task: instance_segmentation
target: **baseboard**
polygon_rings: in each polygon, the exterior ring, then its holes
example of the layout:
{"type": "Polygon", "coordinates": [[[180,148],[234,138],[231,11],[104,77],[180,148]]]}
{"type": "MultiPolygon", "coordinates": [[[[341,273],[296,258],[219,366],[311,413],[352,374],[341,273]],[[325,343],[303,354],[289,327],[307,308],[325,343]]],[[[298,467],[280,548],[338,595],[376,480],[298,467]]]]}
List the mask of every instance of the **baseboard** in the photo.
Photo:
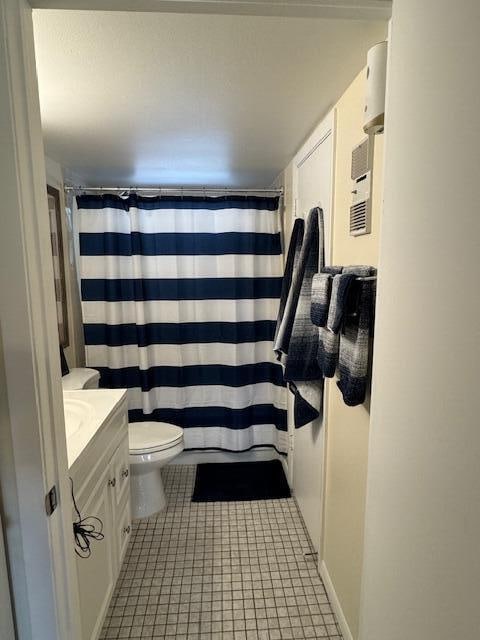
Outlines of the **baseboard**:
{"type": "Polygon", "coordinates": [[[253,449],[249,451],[235,453],[223,451],[184,451],[178,456],[171,461],[172,465],[211,463],[238,462],[255,461],[262,460],[281,459],[285,457],[280,455],[272,448],[265,448],[263,449],[253,449]]]}
{"type": "Polygon", "coordinates": [[[323,560],[320,565],[320,574],[324,583],[325,588],[333,610],[337,619],[337,621],[343,636],[343,640],[353,640],[353,637],[344,614],[326,566],[323,560]]]}

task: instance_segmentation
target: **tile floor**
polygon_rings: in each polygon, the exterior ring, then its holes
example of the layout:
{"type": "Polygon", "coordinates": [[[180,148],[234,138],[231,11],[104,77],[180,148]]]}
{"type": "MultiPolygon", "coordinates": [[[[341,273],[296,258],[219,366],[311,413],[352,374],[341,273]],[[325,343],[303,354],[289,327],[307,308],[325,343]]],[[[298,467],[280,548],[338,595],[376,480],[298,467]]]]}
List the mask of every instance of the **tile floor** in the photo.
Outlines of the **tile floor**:
{"type": "Polygon", "coordinates": [[[195,474],[195,466],[176,465],[164,469],[165,488],[169,501],[167,509],[161,515],[135,522],[132,537],[100,639],[133,638],[148,638],[172,640],[278,640],[296,638],[342,638],[340,634],[313,557],[303,555],[312,551],[310,542],[294,499],[240,502],[190,503],[195,474]]]}

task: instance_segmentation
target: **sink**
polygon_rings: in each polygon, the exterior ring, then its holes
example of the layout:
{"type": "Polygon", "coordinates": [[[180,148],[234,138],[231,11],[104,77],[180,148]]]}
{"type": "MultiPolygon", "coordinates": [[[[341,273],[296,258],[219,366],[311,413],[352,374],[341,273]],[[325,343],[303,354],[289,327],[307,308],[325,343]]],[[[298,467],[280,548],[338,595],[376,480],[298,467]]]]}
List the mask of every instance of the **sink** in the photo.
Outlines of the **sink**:
{"type": "Polygon", "coordinates": [[[67,439],[76,433],[81,429],[91,423],[94,416],[94,409],[92,405],[85,401],[74,398],[64,398],[65,427],[67,439]]]}
{"type": "Polygon", "coordinates": [[[70,470],[97,433],[108,421],[109,417],[114,413],[119,405],[125,402],[126,390],[122,389],[83,389],[79,390],[63,390],[63,401],[65,421],[65,429],[68,465],[70,470]]]}

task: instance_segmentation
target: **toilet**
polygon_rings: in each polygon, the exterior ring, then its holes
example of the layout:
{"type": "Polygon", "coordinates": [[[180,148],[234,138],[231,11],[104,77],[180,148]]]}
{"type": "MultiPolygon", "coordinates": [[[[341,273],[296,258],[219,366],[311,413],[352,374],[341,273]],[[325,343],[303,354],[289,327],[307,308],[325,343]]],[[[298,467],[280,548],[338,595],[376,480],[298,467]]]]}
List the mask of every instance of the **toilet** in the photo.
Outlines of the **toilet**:
{"type": "Polygon", "coordinates": [[[73,368],[68,371],[70,372],[62,376],[62,386],[64,391],[87,389],[94,389],[98,388],[100,375],[97,370],[89,368],[73,368]]]}
{"type": "Polygon", "coordinates": [[[129,460],[131,475],[131,497],[132,517],[136,519],[149,517],[165,508],[166,500],[161,473],[161,468],[172,460],[184,450],[183,428],[168,423],[148,421],[144,422],[129,423],[129,460]]]}
{"type": "MultiPolygon", "coordinates": [[[[182,452],[184,448],[183,429],[177,426],[161,422],[148,421],[144,422],[129,423],[129,452],[131,503],[132,515],[134,519],[146,518],[164,509],[166,505],[166,499],[160,469],[182,452]]],[[[62,377],[62,385],[64,390],[96,389],[99,385],[99,372],[93,369],[85,368],[75,368],[62,377]]]]}

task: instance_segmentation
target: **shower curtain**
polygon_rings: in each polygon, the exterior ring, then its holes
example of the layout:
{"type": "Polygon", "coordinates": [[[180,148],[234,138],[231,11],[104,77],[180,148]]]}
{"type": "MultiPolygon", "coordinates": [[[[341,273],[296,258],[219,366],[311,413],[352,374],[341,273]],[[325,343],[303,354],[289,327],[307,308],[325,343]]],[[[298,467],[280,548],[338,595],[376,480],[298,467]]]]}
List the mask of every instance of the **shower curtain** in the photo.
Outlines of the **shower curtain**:
{"type": "Polygon", "coordinates": [[[282,266],[278,198],[233,196],[215,197],[145,197],[131,194],[127,198],[106,194],[77,196],[79,247],[79,266],[87,366],[98,369],[101,375],[100,386],[110,388],[128,388],[129,421],[163,421],[184,427],[185,449],[216,449],[230,451],[244,451],[260,446],[271,446],[282,452],[284,438],[278,436],[287,429],[285,389],[281,366],[275,361],[272,345],[281,284],[282,266]]]}

